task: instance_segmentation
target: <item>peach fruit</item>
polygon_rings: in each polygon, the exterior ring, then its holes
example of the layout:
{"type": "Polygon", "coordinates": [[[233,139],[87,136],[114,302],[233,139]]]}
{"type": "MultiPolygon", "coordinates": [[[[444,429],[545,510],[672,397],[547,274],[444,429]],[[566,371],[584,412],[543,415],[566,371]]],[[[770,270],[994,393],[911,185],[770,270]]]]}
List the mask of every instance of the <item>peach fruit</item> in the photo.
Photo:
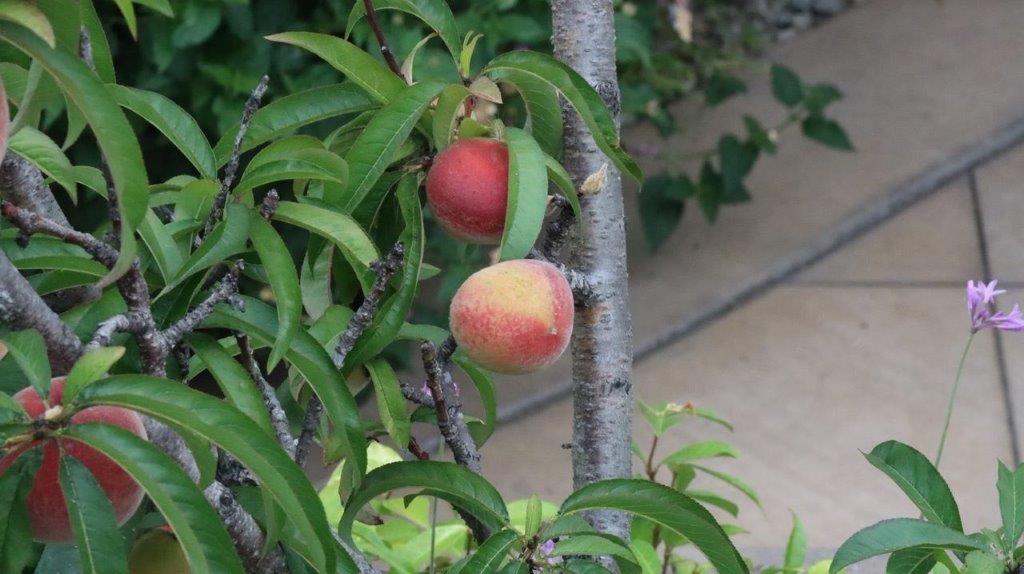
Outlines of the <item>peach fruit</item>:
{"type": "MultiPolygon", "coordinates": [[[[136,511],[144,496],[143,489],[114,461],[90,447],[69,439],[45,438],[25,444],[0,460],[0,475],[4,472],[20,454],[31,448],[38,447],[43,449],[43,458],[28,498],[28,510],[34,538],[40,541],[61,543],[72,542],[74,538],[59,481],[59,442],[65,453],[76,458],[87,467],[110,500],[119,524],[123,524],[136,511]]],[[[141,417],[133,411],[119,407],[98,406],[86,408],[74,414],[69,421],[71,425],[89,422],[100,422],[124,428],[145,439],[146,433],[141,417]]],[[[29,386],[15,394],[13,398],[21,404],[30,416],[37,417],[44,413],[45,407],[35,389],[29,386]]],[[[55,378],[51,384],[49,400],[51,406],[60,404],[63,392],[64,378],[55,378]]]]}
{"type": "Polygon", "coordinates": [[[129,558],[129,570],[131,574],[178,574],[191,572],[185,555],[176,537],[168,527],[152,530],[141,536],[134,545],[129,558]]]}
{"type": "Polygon", "coordinates": [[[480,138],[469,138],[456,141],[436,157],[429,171],[426,184],[428,201],[441,226],[451,235],[468,243],[489,244],[498,243],[502,237],[508,200],[508,152],[506,144],[497,140],[480,138]]]}
{"type": "Polygon", "coordinates": [[[470,358],[489,370],[509,374],[527,373],[550,365],[561,356],[569,342],[573,327],[574,305],[571,288],[561,272],[550,263],[532,260],[513,260],[499,263],[476,272],[465,281],[454,296],[450,311],[451,331],[458,344],[470,358]]]}

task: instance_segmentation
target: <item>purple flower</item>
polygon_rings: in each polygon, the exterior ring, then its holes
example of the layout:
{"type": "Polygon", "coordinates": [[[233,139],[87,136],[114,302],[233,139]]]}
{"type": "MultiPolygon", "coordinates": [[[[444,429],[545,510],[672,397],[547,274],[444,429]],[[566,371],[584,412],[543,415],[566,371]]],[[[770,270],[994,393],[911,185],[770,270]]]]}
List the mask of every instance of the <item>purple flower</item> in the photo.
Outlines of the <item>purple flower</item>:
{"type": "Polygon", "coordinates": [[[970,317],[972,333],[987,328],[992,328],[1010,331],[1024,331],[1024,315],[1017,304],[1009,313],[999,312],[993,313],[991,307],[998,295],[1005,293],[1005,290],[996,289],[997,281],[993,280],[989,283],[968,281],[966,289],[967,299],[967,307],[970,317]]]}
{"type": "Polygon", "coordinates": [[[540,554],[539,558],[545,560],[550,565],[555,565],[561,563],[562,559],[560,556],[551,556],[555,548],[555,539],[549,539],[538,547],[538,550],[540,554]]]}

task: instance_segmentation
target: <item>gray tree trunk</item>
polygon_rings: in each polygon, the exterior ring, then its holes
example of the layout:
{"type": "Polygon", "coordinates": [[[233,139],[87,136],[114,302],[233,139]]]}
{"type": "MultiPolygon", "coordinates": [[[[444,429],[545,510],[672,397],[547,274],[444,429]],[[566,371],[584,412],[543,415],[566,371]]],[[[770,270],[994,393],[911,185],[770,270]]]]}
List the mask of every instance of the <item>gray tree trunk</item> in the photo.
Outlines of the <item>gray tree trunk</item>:
{"type": "MultiPolygon", "coordinates": [[[[598,148],[581,118],[572,109],[566,109],[565,162],[577,186],[608,163],[608,173],[600,190],[581,198],[583,215],[573,240],[571,266],[589,278],[593,285],[594,297],[577,311],[572,343],[573,371],[574,424],[572,449],[575,489],[602,479],[631,477],[632,346],[631,321],[629,313],[623,200],[620,174],[598,148]]],[[[615,60],[615,36],[612,0],[553,0],[553,44],[556,57],[575,69],[595,88],[618,121],[620,102],[615,60]]],[[[598,530],[621,536],[628,536],[629,524],[625,514],[601,511],[588,517],[598,530]]]]}

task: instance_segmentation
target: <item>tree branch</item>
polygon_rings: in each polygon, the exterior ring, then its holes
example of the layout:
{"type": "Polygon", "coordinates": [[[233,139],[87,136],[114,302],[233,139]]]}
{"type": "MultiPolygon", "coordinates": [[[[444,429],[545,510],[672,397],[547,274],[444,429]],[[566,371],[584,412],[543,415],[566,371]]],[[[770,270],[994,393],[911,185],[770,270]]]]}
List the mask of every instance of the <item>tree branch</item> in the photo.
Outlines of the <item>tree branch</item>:
{"type": "MultiPolygon", "coordinates": [[[[571,254],[571,266],[593,282],[593,298],[576,311],[572,341],[574,417],[572,446],[574,485],[577,489],[598,480],[631,477],[632,353],[631,319],[629,314],[623,202],[620,173],[607,166],[608,158],[598,149],[587,126],[578,113],[566,106],[562,109],[565,120],[565,165],[577,186],[586,182],[589,176],[608,170],[604,176],[591,181],[594,188],[581,196],[582,220],[575,231],[571,254]]],[[[615,62],[615,34],[613,6],[611,0],[552,0],[552,42],[556,57],[573,68],[595,88],[616,120],[620,109],[618,80],[615,62]]],[[[623,513],[602,510],[589,513],[587,517],[598,530],[622,537],[629,535],[629,518],[623,513]]]]}
{"type": "Polygon", "coordinates": [[[391,71],[404,81],[405,78],[387,41],[379,22],[378,16],[372,0],[363,0],[367,18],[380,47],[380,51],[391,71]]]}
{"type": "Polygon", "coordinates": [[[541,252],[548,260],[557,260],[559,254],[575,224],[576,218],[569,202],[564,196],[555,195],[551,197],[550,207],[552,215],[546,228],[546,233],[542,242],[541,252]]]}
{"type": "MultiPolygon", "coordinates": [[[[358,340],[371,324],[391,278],[400,268],[405,255],[404,246],[401,242],[397,242],[386,256],[370,265],[377,275],[370,292],[365,294],[362,302],[339,339],[332,356],[332,360],[336,368],[343,373],[346,358],[358,340]]],[[[310,398],[295,451],[295,460],[300,466],[304,463],[322,414],[323,404],[315,395],[310,398]]]]}
{"type": "Polygon", "coordinates": [[[232,153],[221,178],[220,188],[212,206],[211,211],[205,222],[201,231],[197,233],[193,241],[193,247],[198,248],[223,216],[230,193],[240,162],[242,143],[249,127],[267,89],[270,76],[264,75],[250,95],[244,107],[238,130],[235,137],[232,153]]]}
{"type": "Polygon", "coordinates": [[[181,341],[184,335],[196,329],[200,323],[212,314],[216,305],[226,301],[233,305],[240,305],[241,301],[236,298],[240,273],[244,267],[244,261],[238,260],[229,266],[227,273],[218,281],[206,299],[165,330],[162,334],[168,352],[181,341]]]}
{"type": "Polygon", "coordinates": [[[279,443],[289,456],[295,457],[296,441],[290,430],[290,424],[286,414],[272,387],[265,378],[256,360],[246,334],[237,331],[235,336],[240,350],[240,361],[249,373],[260,392],[267,409],[279,443]]]}

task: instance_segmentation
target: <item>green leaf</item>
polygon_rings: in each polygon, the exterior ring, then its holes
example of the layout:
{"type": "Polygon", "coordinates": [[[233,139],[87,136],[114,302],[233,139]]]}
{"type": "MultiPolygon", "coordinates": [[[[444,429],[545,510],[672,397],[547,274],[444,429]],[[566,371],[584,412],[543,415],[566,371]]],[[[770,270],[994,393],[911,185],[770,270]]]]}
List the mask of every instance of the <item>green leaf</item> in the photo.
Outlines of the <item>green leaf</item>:
{"type": "Polygon", "coordinates": [[[679,486],[673,485],[674,488],[703,504],[717,507],[735,517],[738,516],[739,508],[737,504],[716,493],[708,491],[687,489],[684,487],[689,484],[683,485],[680,477],[677,473],[676,480],[679,486]]]}
{"type": "Polygon", "coordinates": [[[246,415],[216,398],[168,380],[136,375],[111,377],[88,387],[81,394],[83,404],[103,404],[124,407],[146,414],[178,429],[187,429],[217,445],[235,457],[254,474],[262,487],[284,508],[289,509],[289,521],[309,544],[304,558],[321,571],[332,571],[334,566],[334,542],[322,507],[315,491],[303,472],[275,442],[246,415]]]}
{"type": "Polygon", "coordinates": [[[48,404],[51,378],[51,371],[45,343],[40,333],[34,329],[7,333],[0,341],[6,346],[8,355],[15,360],[25,377],[43,400],[44,404],[48,404]]]}
{"type": "Polygon", "coordinates": [[[407,174],[398,184],[397,195],[402,218],[406,225],[399,240],[404,243],[405,249],[401,278],[397,291],[382,303],[367,332],[361,337],[346,358],[344,371],[349,372],[356,366],[375,356],[394,341],[411,310],[418,286],[425,241],[421,207],[416,176],[407,174]]]}
{"type": "Polygon", "coordinates": [[[722,187],[723,199],[732,198],[742,198],[749,195],[742,182],[750,172],[758,157],[758,148],[751,144],[744,145],[733,134],[727,134],[720,138],[718,146],[719,158],[722,176],[722,187]]]}
{"type": "Polygon", "coordinates": [[[93,61],[97,74],[104,83],[115,83],[115,72],[111,50],[102,23],[92,0],[79,0],[81,25],[89,32],[92,47],[93,61]]]}
{"type": "Polygon", "coordinates": [[[304,49],[318,56],[331,66],[340,71],[377,101],[387,103],[406,86],[404,82],[390,71],[383,63],[348,41],[330,35],[308,32],[286,32],[265,37],[270,41],[290,44],[304,49]]]}
{"type": "Polygon", "coordinates": [[[962,533],[963,529],[958,507],[949,487],[938,471],[927,457],[912,447],[896,441],[887,441],[878,445],[865,456],[871,464],[889,476],[918,508],[926,520],[946,526],[962,533]]]}
{"type": "Polygon", "coordinates": [[[83,574],[128,574],[128,567],[124,540],[121,535],[111,502],[86,466],[72,456],[63,453],[60,457],[59,480],[79,554],[83,574]]]}
{"type": "Polygon", "coordinates": [[[908,548],[910,549],[900,550],[892,553],[886,563],[886,574],[929,574],[937,562],[936,557],[936,551],[928,548],[908,548]]]}
{"type": "Polygon", "coordinates": [[[1003,574],[1006,570],[1006,565],[996,557],[986,552],[980,551],[975,551],[968,554],[966,558],[965,567],[961,574],[1003,574]]]}
{"type": "Polygon", "coordinates": [[[226,210],[226,219],[217,225],[203,243],[187,260],[172,281],[167,284],[161,292],[160,297],[168,293],[194,274],[204,271],[215,265],[219,264],[245,249],[248,238],[251,219],[251,212],[246,206],[238,203],[228,203],[226,210]]]}
{"type": "Polygon", "coordinates": [[[217,179],[217,171],[214,154],[209,142],[196,121],[191,115],[170,99],[158,93],[108,83],[108,88],[119,105],[134,112],[162,133],[174,146],[178,148],[203,177],[217,179]]]}
{"type": "Polygon", "coordinates": [[[559,162],[549,155],[545,154],[544,158],[547,169],[548,179],[563,191],[563,194],[569,202],[575,216],[578,224],[582,225],[582,212],[577,191],[570,175],[559,162]]]}
{"type": "Polygon", "coordinates": [[[345,192],[343,206],[346,212],[352,212],[363,200],[391,162],[396,152],[410,134],[429,105],[441,92],[446,84],[436,81],[425,81],[406,88],[395,95],[392,101],[381,109],[370,121],[354,142],[350,151],[345,157],[350,167],[350,180],[345,192]]]}
{"type": "Polygon", "coordinates": [[[67,376],[63,389],[62,404],[67,405],[73,404],[77,396],[82,389],[104,376],[107,372],[125,353],[125,347],[113,346],[115,347],[101,347],[90,352],[78,359],[67,376]]]}
{"type": "MultiPolygon", "coordinates": [[[[390,9],[401,11],[412,15],[421,20],[437,33],[448,49],[457,65],[460,59],[462,48],[462,44],[455,18],[445,0],[375,0],[374,6],[377,11],[390,9]]],[[[348,18],[345,33],[346,38],[350,36],[354,27],[365,15],[365,8],[362,2],[355,2],[348,18]]]]}
{"type": "Polygon", "coordinates": [[[509,157],[508,182],[508,205],[500,250],[502,261],[524,258],[536,241],[542,227],[547,205],[547,189],[548,185],[545,155],[532,137],[524,131],[511,127],[506,129],[505,134],[509,157]]]}
{"type": "Polygon", "coordinates": [[[523,533],[529,537],[536,535],[540,528],[543,517],[543,501],[536,495],[532,495],[528,501],[526,509],[523,533]]]}
{"type": "Polygon", "coordinates": [[[148,200],[147,176],[139,145],[124,114],[111,99],[105,86],[92,71],[73,54],[50,48],[41,40],[26,30],[13,25],[0,23],[0,37],[16,46],[42,65],[62,90],[84,114],[108,163],[111,175],[117,194],[122,223],[120,258],[101,285],[110,284],[124,273],[134,261],[136,253],[135,231],[145,216],[148,200]]]}
{"type": "MultiPolygon", "coordinates": [[[[342,158],[325,149],[286,149],[275,149],[281,144],[289,144],[289,139],[277,141],[260,152],[250,163],[233,191],[235,195],[247,192],[256,187],[279,181],[296,180],[316,180],[344,184],[348,176],[348,165],[342,158]],[[289,157],[277,158],[279,152],[287,152],[289,157]]],[[[299,138],[316,141],[306,136],[293,136],[299,138]]]]}
{"type": "Polygon", "coordinates": [[[270,436],[275,436],[272,424],[260,391],[244,367],[227,352],[216,339],[199,332],[188,335],[186,341],[213,376],[224,395],[232,404],[251,419],[270,436]]]}
{"type": "Polygon", "coordinates": [[[748,573],[748,568],[722,528],[708,511],[688,497],[666,486],[639,479],[612,479],[598,482],[585,486],[569,496],[562,504],[560,514],[565,515],[588,510],[602,508],[624,511],[660,524],[662,528],[689,539],[708,559],[721,574],[748,573]]]}
{"type": "Polygon", "coordinates": [[[72,165],[59,146],[45,134],[29,126],[23,126],[20,130],[11,136],[8,143],[9,149],[17,153],[39,168],[44,173],[55,181],[68,192],[73,201],[77,201],[77,188],[75,180],[72,176],[72,165]]]}
{"type": "Polygon", "coordinates": [[[661,560],[655,548],[648,542],[644,540],[635,540],[628,544],[636,559],[640,563],[642,574],[661,574],[662,570],[662,565],[661,560]]]}
{"type": "MultiPolygon", "coordinates": [[[[5,424],[13,422],[23,422],[28,421],[29,417],[23,406],[15,399],[6,393],[0,392],[0,424],[5,424]]],[[[0,354],[7,352],[2,348],[2,344],[0,344],[0,354]]]]}
{"type": "Polygon", "coordinates": [[[771,67],[771,87],[774,97],[781,103],[788,107],[794,107],[804,99],[802,83],[798,75],[791,69],[783,65],[775,63],[771,67]]]}
{"type": "Polygon", "coordinates": [[[25,27],[37,35],[51,47],[57,46],[54,31],[46,15],[33,4],[24,0],[0,0],[0,20],[6,20],[25,27]]]}
{"type": "Polygon", "coordinates": [[[512,51],[501,55],[493,60],[484,68],[483,73],[489,73],[494,81],[499,81],[506,70],[517,70],[549,84],[567,99],[589,128],[598,146],[612,161],[621,170],[638,182],[642,182],[643,176],[639,167],[631,157],[621,148],[619,136],[615,121],[597,92],[577,73],[569,67],[550,56],[530,51],[512,51]]]}
{"type": "Polygon", "coordinates": [[[713,107],[725,101],[733,96],[747,91],[746,84],[733,75],[721,70],[716,70],[709,78],[704,89],[705,102],[709,106],[713,107]]]}
{"type": "Polygon", "coordinates": [[[520,543],[520,534],[513,529],[506,529],[493,534],[483,543],[465,566],[462,571],[483,574],[491,574],[498,571],[510,551],[520,543]]]}
{"type": "Polygon", "coordinates": [[[114,2],[118,7],[122,14],[133,38],[137,40],[137,21],[132,0],[114,0],[114,2]]]}
{"type": "Polygon", "coordinates": [[[802,131],[805,136],[826,146],[835,149],[843,151],[854,151],[854,148],[845,131],[837,122],[817,114],[805,118],[801,124],[802,131]]]}
{"type": "Polygon", "coordinates": [[[830,568],[832,574],[850,565],[874,556],[886,554],[910,548],[923,548],[960,551],[985,550],[985,544],[945,526],[917,519],[902,518],[885,520],[857,532],[843,543],[837,551],[830,568]]]}
{"type": "Polygon", "coordinates": [[[701,471],[707,474],[725,482],[745,495],[760,508],[761,506],[760,498],[754,489],[745,482],[738,478],[729,474],[699,465],[688,465],[693,468],[701,471]]]}
{"type": "Polygon", "coordinates": [[[801,522],[795,513],[793,515],[793,526],[787,542],[784,558],[783,568],[788,569],[797,569],[802,568],[806,557],[807,547],[806,532],[801,522]]]}
{"type": "MultiPolygon", "coordinates": [[[[194,574],[242,573],[244,570],[232,543],[218,516],[195,484],[173,460],[143,439],[122,428],[98,423],[75,424],[61,432],[64,437],[84,443],[105,455],[119,465],[141,486],[174,531],[194,574]]],[[[102,382],[87,388],[86,393],[99,388],[102,382]]]]}
{"type": "Polygon", "coordinates": [[[250,224],[250,238],[268,277],[274,296],[278,317],[278,331],[272,352],[268,362],[267,370],[272,370],[284,355],[293,338],[300,327],[302,314],[302,296],[297,271],[287,246],[275,229],[261,217],[253,217],[250,224]]]}
{"type": "Polygon", "coordinates": [[[830,104],[843,98],[842,92],[832,84],[817,84],[806,88],[804,96],[804,104],[811,113],[815,114],[819,114],[830,104]]]}
{"type": "Polygon", "coordinates": [[[349,498],[338,528],[340,536],[351,542],[352,529],[356,516],[365,505],[379,495],[396,489],[413,487],[429,489],[432,495],[439,497],[470,513],[490,529],[497,531],[508,525],[509,519],[507,510],[500,494],[484,478],[465,468],[453,463],[437,461],[403,461],[384,465],[366,475],[363,485],[349,498]]]}
{"type": "Polygon", "coordinates": [[[35,557],[30,520],[27,508],[28,496],[34,484],[34,478],[41,465],[43,452],[41,448],[33,448],[20,454],[6,470],[0,474],[0,572],[20,573],[35,557]]]}
{"type": "MultiPolygon", "coordinates": [[[[375,108],[378,104],[367,96],[366,92],[353,83],[341,83],[324,86],[320,86],[285,96],[268,104],[257,111],[242,141],[241,149],[243,153],[269,141],[288,134],[301,127],[334,117],[361,112],[375,108]]],[[[221,166],[229,161],[238,127],[237,122],[215,146],[216,165],[221,166]]]]}
{"type": "Polygon", "coordinates": [[[274,215],[274,219],[306,229],[331,241],[339,250],[355,271],[364,292],[369,292],[374,280],[374,275],[369,265],[380,257],[376,247],[371,239],[355,220],[348,215],[308,203],[303,204],[281,201],[274,215]]]}
{"type": "Polygon", "coordinates": [[[1010,470],[1000,461],[998,467],[997,489],[999,494],[999,504],[1003,525],[1003,535],[1007,548],[1015,547],[1024,529],[1024,465],[1018,466],[1015,472],[1010,470]]]}
{"type": "MultiPolygon", "coordinates": [[[[347,457],[357,471],[350,476],[357,484],[366,470],[366,442],[358,414],[358,408],[341,374],[335,367],[323,346],[304,330],[300,328],[288,349],[286,358],[306,380],[323,403],[325,412],[330,420],[339,428],[336,432],[342,433],[347,457]]],[[[229,307],[219,306],[204,323],[205,327],[223,328],[244,331],[258,344],[271,345],[277,332],[276,313],[270,306],[256,299],[244,297],[246,311],[240,312],[229,307]]]]}
{"type": "Polygon", "coordinates": [[[497,422],[496,392],[494,380],[492,374],[478,366],[461,351],[457,351],[451,359],[463,370],[473,383],[477,390],[482,405],[484,409],[484,420],[482,424],[476,425],[471,424],[469,429],[476,445],[481,446],[488,440],[495,430],[497,422]]]}
{"type": "Polygon", "coordinates": [[[502,81],[512,86],[520,93],[527,111],[527,129],[546,153],[554,158],[561,158],[563,143],[563,121],[558,92],[553,85],[531,74],[508,68],[493,75],[496,81],[502,81]]]}
{"type": "Polygon", "coordinates": [[[472,95],[467,88],[460,84],[454,84],[446,87],[440,94],[432,122],[432,133],[437,151],[441,152],[451,144],[455,134],[458,116],[463,107],[465,100],[472,95]]]}
{"type": "Polygon", "coordinates": [[[683,462],[708,458],[721,457],[737,458],[740,452],[731,444],[725,442],[712,440],[693,443],[682,448],[669,455],[663,460],[662,464],[671,467],[683,462]]]}
{"type": "Polygon", "coordinates": [[[621,540],[613,536],[596,532],[592,533],[578,534],[559,540],[551,554],[561,556],[567,555],[572,556],[580,555],[593,556],[611,556],[624,559],[636,563],[637,559],[632,550],[621,540]]]}
{"type": "Polygon", "coordinates": [[[685,210],[684,199],[693,195],[695,191],[693,184],[688,176],[673,177],[667,174],[660,174],[645,181],[644,192],[639,196],[642,225],[647,245],[652,252],[657,250],[671,235],[679,225],[685,210]]]}
{"type": "Polygon", "coordinates": [[[365,364],[374,387],[380,419],[388,433],[398,446],[409,445],[411,424],[398,378],[388,362],[378,358],[365,364]]]}

